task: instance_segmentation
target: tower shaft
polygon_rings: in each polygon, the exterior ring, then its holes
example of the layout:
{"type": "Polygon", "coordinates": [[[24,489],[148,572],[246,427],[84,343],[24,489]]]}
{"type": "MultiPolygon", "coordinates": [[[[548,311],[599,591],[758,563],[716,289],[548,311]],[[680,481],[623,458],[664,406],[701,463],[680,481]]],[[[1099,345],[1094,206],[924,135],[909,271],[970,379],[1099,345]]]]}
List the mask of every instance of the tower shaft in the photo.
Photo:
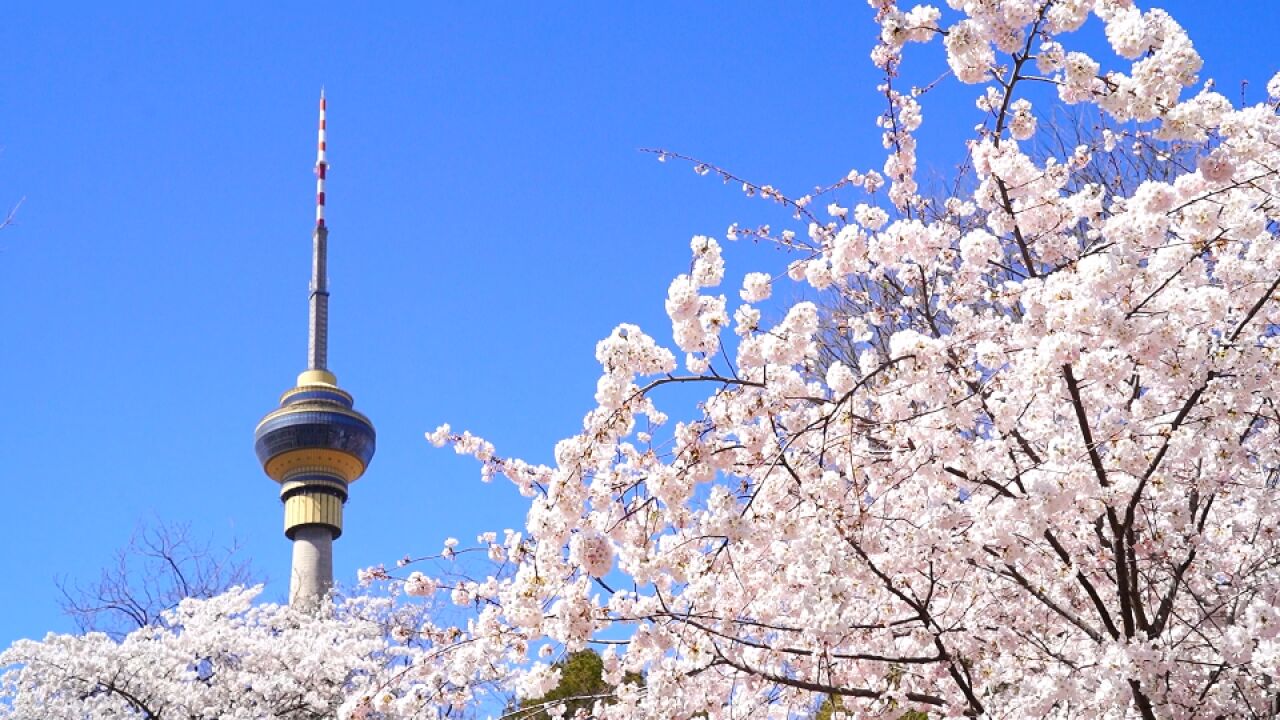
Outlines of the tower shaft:
{"type": "Polygon", "coordinates": [[[293,537],[293,542],[289,596],[291,605],[304,606],[313,604],[329,592],[333,584],[333,571],[332,550],[334,537],[330,529],[317,525],[307,525],[297,529],[293,537]]]}

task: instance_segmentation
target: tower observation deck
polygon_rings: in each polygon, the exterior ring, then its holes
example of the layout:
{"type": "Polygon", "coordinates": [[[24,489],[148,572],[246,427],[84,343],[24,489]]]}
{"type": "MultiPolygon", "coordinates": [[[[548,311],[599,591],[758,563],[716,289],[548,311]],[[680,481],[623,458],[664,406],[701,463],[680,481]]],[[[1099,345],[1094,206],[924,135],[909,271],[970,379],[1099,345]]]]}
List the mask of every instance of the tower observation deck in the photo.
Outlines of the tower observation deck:
{"type": "Polygon", "coordinates": [[[336,377],[327,367],[328,322],[327,253],[328,228],[325,223],[326,139],[326,100],[321,92],[316,174],[317,198],[309,305],[308,367],[297,377],[296,386],[282,395],[279,408],[267,414],[255,429],[255,451],[267,475],[280,484],[280,497],[284,505],[284,533],[293,543],[289,601],[296,607],[315,606],[329,591],[333,585],[332,544],[343,532],[343,507],[348,497],[348,486],[363,474],[375,452],[376,436],[372,423],[354,408],[353,396],[338,386],[336,377]]]}

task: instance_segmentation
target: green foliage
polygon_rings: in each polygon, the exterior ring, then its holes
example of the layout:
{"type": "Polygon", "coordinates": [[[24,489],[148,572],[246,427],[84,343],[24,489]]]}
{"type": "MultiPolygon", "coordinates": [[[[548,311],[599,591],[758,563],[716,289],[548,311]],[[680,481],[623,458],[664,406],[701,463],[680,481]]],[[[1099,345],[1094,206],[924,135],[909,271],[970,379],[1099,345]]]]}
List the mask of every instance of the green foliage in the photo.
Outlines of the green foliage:
{"type": "MultiPolygon", "coordinates": [[[[844,709],[839,697],[835,696],[828,696],[819,707],[812,720],[835,720],[835,713],[844,709]]],[[[896,720],[929,720],[927,713],[918,711],[908,711],[902,715],[896,720]]],[[[845,716],[851,718],[853,714],[845,716]]]]}
{"type": "Polygon", "coordinates": [[[819,707],[814,717],[814,720],[832,720],[835,712],[842,709],[842,705],[838,697],[834,696],[828,696],[819,707]]]}
{"type": "MultiPolygon", "coordinates": [[[[551,720],[547,709],[558,701],[565,701],[566,709],[564,718],[572,718],[579,707],[590,712],[597,696],[611,694],[614,688],[602,680],[603,662],[595,651],[587,649],[570,654],[566,659],[554,664],[561,672],[561,682],[544,696],[520,702],[508,712],[517,720],[551,720]]],[[[642,677],[629,672],[624,678],[625,682],[642,683],[642,677]]]]}

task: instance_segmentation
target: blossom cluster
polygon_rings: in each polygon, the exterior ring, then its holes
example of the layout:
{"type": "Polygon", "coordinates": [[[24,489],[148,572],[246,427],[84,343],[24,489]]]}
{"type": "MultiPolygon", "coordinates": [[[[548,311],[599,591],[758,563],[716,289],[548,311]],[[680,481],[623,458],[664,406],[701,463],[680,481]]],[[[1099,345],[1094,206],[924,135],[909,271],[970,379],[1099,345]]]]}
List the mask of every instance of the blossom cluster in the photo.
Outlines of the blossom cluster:
{"type": "Polygon", "coordinates": [[[0,718],[80,719],[90,717],[295,718],[333,716],[352,694],[373,694],[380,685],[391,684],[396,662],[413,662],[414,650],[389,643],[387,635],[394,617],[386,600],[357,599],[307,612],[280,605],[256,603],[262,587],[237,588],[207,600],[188,599],[164,614],[161,624],[139,628],[117,641],[100,632],[81,635],[50,634],[40,641],[22,640],[0,654],[0,668],[8,668],[0,678],[0,718]]]}

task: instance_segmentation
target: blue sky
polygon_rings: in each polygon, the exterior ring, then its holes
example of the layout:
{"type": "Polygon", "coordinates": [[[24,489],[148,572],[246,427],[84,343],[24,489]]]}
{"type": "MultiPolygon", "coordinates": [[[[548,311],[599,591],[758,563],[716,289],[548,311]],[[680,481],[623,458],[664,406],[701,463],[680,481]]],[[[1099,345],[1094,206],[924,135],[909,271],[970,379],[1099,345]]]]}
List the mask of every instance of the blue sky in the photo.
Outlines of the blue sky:
{"type": "MultiPolygon", "coordinates": [[[[787,224],[786,214],[675,164],[660,164],[636,149],[658,146],[696,156],[795,193],[881,163],[869,8],[862,2],[699,4],[667,2],[620,5],[375,4],[358,10],[324,4],[28,4],[7,8],[0,38],[8,70],[0,87],[0,208],[24,200],[14,225],[0,232],[0,483],[0,643],[72,627],[56,608],[55,575],[91,579],[144,519],[186,522],[218,543],[237,539],[270,580],[268,598],[285,595],[289,552],[275,489],[253,457],[252,430],[304,366],[317,93],[323,84],[329,95],[331,366],[379,431],[378,457],[353,490],[336,556],[336,576],[353,583],[356,568],[438,550],[443,538],[520,525],[524,502],[505,481],[481,485],[474,463],[428,446],[421,434],[446,421],[489,437],[504,453],[549,462],[553,443],[578,428],[595,388],[594,344],[620,322],[637,322],[664,341],[671,335],[661,307],[669,279],[687,267],[690,235],[721,235],[730,222],[787,224]]],[[[1228,96],[1248,77],[1254,101],[1278,65],[1267,41],[1280,24],[1276,3],[1165,3],[1187,27],[1228,96]]],[[[961,156],[950,140],[978,120],[965,91],[925,98],[924,163],[941,174],[961,156]]],[[[769,248],[728,247],[728,293],[746,271],[779,268],[784,260],[769,248]]]]}

